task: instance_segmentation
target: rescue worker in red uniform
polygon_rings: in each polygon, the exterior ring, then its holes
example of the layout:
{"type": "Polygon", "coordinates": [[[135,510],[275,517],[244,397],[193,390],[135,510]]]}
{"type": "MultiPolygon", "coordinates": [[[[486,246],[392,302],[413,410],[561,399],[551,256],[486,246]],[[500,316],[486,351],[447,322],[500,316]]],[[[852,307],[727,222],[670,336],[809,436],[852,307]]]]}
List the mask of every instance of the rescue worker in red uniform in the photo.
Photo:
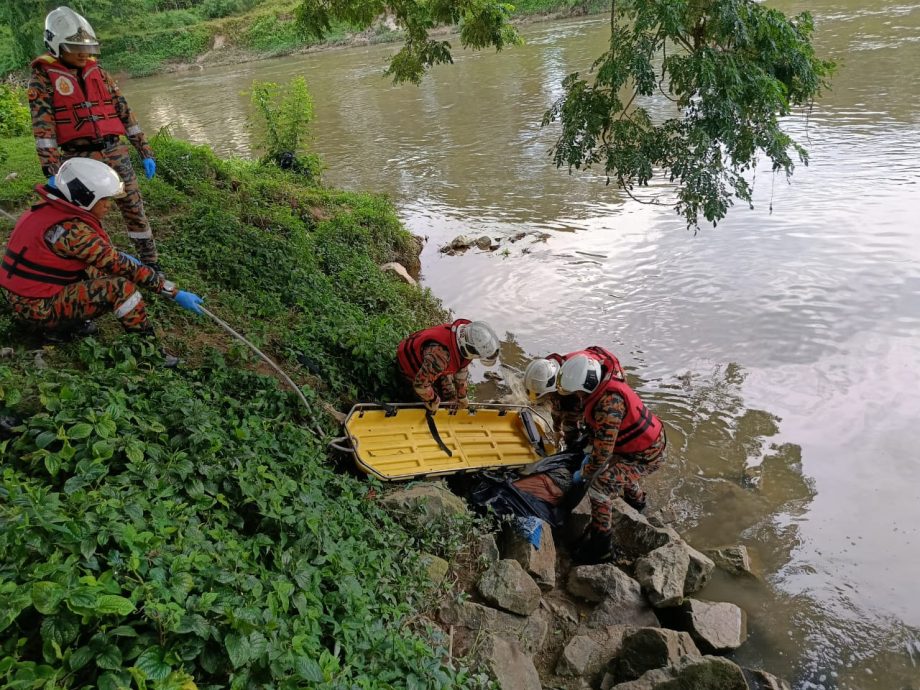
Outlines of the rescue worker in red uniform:
{"type": "Polygon", "coordinates": [[[634,508],[641,511],[645,506],[647,497],[637,481],[658,469],[666,459],[666,435],[661,421],[650,411],[627,383],[622,369],[616,360],[603,362],[589,353],[569,355],[558,373],[557,388],[560,395],[578,397],[584,409],[584,422],[590,430],[591,450],[582,469],[572,479],[589,482],[588,493],[592,510],[592,522],[587,536],[575,556],[581,563],[597,563],[612,560],[614,554],[611,533],[611,508],[613,499],[619,495],[634,508]]]}
{"type": "Polygon", "coordinates": [[[55,189],[46,185],[35,188],[42,200],[19,218],[8,240],[0,268],[0,289],[16,316],[46,331],[60,330],[112,312],[126,331],[149,336],[154,335],[138,285],[171,298],[184,308],[200,314],[201,297],[182,291],[156,271],[114,248],[100,221],[111,208],[113,200],[124,194],[123,184],[113,169],[93,159],[76,158],[64,162],[58,172],[55,189]]]}
{"type": "Polygon", "coordinates": [[[115,170],[124,183],[125,193],[117,202],[137,254],[144,263],[159,271],[157,248],[147,219],[128,149],[120,137],[127,136],[142,158],[146,177],[152,179],[156,170],[154,154],[132,112],[113,79],[98,64],[94,56],[99,53],[99,44],[92,28],[85,18],[66,7],[58,7],[47,15],[45,23],[45,42],[48,52],[33,61],[28,93],[37,153],[44,173],[52,187],[61,162],[74,157],[85,157],[104,162],[115,170]]]}
{"type": "Polygon", "coordinates": [[[411,385],[416,396],[423,401],[427,410],[432,413],[436,412],[441,402],[455,402],[459,409],[468,408],[468,367],[473,359],[478,359],[487,366],[493,366],[498,359],[500,342],[493,330],[484,322],[459,319],[451,323],[437,326],[414,333],[400,342],[397,348],[397,362],[400,372],[411,385]]]}

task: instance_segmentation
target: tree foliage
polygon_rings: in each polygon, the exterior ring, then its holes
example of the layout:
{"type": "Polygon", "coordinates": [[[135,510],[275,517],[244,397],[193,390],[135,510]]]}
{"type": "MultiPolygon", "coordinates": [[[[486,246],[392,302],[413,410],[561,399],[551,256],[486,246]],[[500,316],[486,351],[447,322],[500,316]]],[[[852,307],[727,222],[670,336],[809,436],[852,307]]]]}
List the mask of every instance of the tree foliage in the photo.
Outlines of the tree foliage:
{"type": "Polygon", "coordinates": [[[398,83],[407,81],[419,84],[426,70],[434,65],[452,62],[450,41],[432,39],[428,32],[441,25],[459,25],[461,46],[477,49],[493,46],[498,50],[520,42],[518,33],[507,21],[513,9],[512,5],[492,0],[413,0],[394,2],[383,0],[305,0],[298,8],[297,17],[309,34],[321,38],[331,30],[333,22],[346,22],[351,25],[363,28],[372,26],[380,15],[389,14],[405,32],[405,45],[391,60],[387,73],[398,83]]]}
{"type": "MultiPolygon", "coordinates": [[[[701,217],[715,224],[725,216],[735,197],[751,204],[752,187],[748,177],[762,154],[771,160],[774,172],[793,173],[796,158],[807,164],[807,151],[780,128],[780,119],[797,107],[810,105],[826,86],[834,64],[817,58],[812,44],[813,22],[807,11],[792,18],[751,0],[611,0],[609,49],[594,62],[589,77],[577,72],[564,78],[564,94],[543,116],[544,125],[559,121],[562,131],[551,152],[555,164],[570,170],[602,165],[608,178],[631,195],[637,187],[647,187],[657,175],[677,186],[676,210],[694,227],[701,217]],[[669,104],[670,115],[654,115],[650,105],[669,104]]],[[[298,16],[309,31],[322,35],[333,19],[368,27],[383,13],[393,14],[406,31],[406,42],[386,71],[397,81],[419,82],[427,67],[451,61],[449,42],[429,39],[428,32],[438,24],[458,22],[463,46],[501,48],[519,39],[505,23],[514,7],[485,0],[446,0],[397,2],[346,0],[303,0],[298,16]]]]}
{"type": "Polygon", "coordinates": [[[309,127],[314,117],[313,104],[305,79],[301,76],[291,80],[289,84],[283,86],[273,82],[254,82],[250,99],[262,126],[258,128],[258,145],[266,151],[264,161],[274,163],[286,168],[294,167],[312,177],[318,175],[320,166],[318,157],[307,155],[305,143],[309,136],[309,127]]]}

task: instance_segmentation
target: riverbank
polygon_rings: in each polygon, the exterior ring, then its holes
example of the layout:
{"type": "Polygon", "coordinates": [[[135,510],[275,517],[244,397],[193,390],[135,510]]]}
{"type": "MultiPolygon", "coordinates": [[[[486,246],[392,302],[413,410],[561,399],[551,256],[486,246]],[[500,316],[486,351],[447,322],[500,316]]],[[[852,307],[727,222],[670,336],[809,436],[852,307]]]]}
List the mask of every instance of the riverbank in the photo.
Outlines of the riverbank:
{"type": "MultiPolygon", "coordinates": [[[[113,73],[133,77],[179,72],[219,65],[235,64],[276,57],[353,46],[399,41],[403,36],[390,19],[382,18],[369,29],[358,31],[348,25],[335,24],[321,41],[303,34],[294,17],[298,0],[264,0],[257,3],[241,3],[252,8],[240,13],[209,19],[207,11],[176,10],[135,17],[132,21],[101,29],[99,35],[103,45],[102,64],[113,73]]],[[[524,0],[515,4],[512,22],[517,25],[596,13],[608,9],[609,3],[599,0],[586,0],[574,3],[567,0],[524,0]]],[[[6,71],[21,80],[24,76],[24,69],[15,70],[10,62],[11,58],[0,53],[0,66],[7,65],[6,71]]],[[[443,36],[455,31],[453,27],[444,27],[433,32],[443,36]]],[[[11,40],[7,32],[0,31],[0,42],[11,40]]]]}

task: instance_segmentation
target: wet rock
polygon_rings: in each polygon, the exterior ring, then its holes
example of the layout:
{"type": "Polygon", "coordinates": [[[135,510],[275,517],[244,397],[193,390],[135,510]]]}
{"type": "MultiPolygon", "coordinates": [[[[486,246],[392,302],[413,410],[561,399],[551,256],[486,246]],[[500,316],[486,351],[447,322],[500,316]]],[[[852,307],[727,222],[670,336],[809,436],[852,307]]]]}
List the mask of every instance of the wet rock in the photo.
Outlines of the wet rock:
{"type": "Polygon", "coordinates": [[[527,232],[521,231],[516,233],[509,238],[509,241],[513,243],[525,238],[527,232]]]}
{"type": "Polygon", "coordinates": [[[452,240],[446,247],[441,249],[442,253],[446,249],[451,250],[454,252],[462,252],[467,250],[473,245],[474,241],[473,239],[466,235],[459,235],[452,240]]]}
{"type": "Polygon", "coordinates": [[[488,667],[501,690],[541,690],[542,686],[539,675],[534,665],[532,658],[523,651],[517,641],[494,635],[490,635],[485,640],[477,656],[482,664],[488,667]]]}
{"type": "Polygon", "coordinates": [[[382,498],[382,503],[392,511],[404,523],[419,527],[468,513],[468,508],[464,501],[447,489],[442,483],[420,483],[408,488],[393,491],[382,498]]]}
{"type": "Polygon", "coordinates": [[[518,561],[511,559],[504,559],[496,562],[482,575],[478,584],[478,588],[483,597],[489,602],[505,610],[522,615],[530,615],[539,605],[542,594],[540,588],[526,572],[518,561]]]}
{"type": "Polygon", "coordinates": [[[684,585],[684,594],[687,595],[697,592],[703,588],[708,582],[715,565],[713,561],[702,553],[694,549],[681,540],[681,547],[685,549],[690,559],[686,579],[684,585]]]}
{"type": "Polygon", "coordinates": [[[640,585],[617,567],[611,564],[579,566],[571,571],[568,582],[568,591],[576,596],[589,601],[598,602],[588,619],[587,626],[595,628],[617,625],[650,626],[657,625],[658,621],[642,595],[640,585]]]}
{"type": "Polygon", "coordinates": [[[516,560],[544,591],[554,589],[556,582],[556,550],[551,527],[545,522],[541,521],[542,525],[539,548],[535,547],[516,530],[509,526],[503,531],[503,557],[516,560]]]}
{"type": "Polygon", "coordinates": [[[620,499],[615,499],[612,506],[612,530],[616,547],[628,558],[635,559],[646,555],[652,551],[669,543],[682,540],[676,531],[668,527],[657,527],[651,524],[646,518],[620,499]]]}
{"type": "Polygon", "coordinates": [[[594,682],[608,664],[621,653],[624,636],[634,629],[626,626],[609,626],[596,629],[585,629],[571,639],[563,651],[557,664],[556,673],[561,676],[580,676],[594,682]]]}
{"type": "Polygon", "coordinates": [[[711,602],[688,599],[674,612],[674,616],[668,619],[669,624],[675,622],[677,627],[688,632],[701,650],[705,653],[725,653],[740,647],[747,637],[746,614],[739,606],[725,602],[711,602]]]}
{"type": "Polygon", "coordinates": [[[479,559],[486,564],[492,564],[500,559],[500,554],[494,534],[486,534],[479,537],[479,559]]]}
{"type": "MultiPolygon", "coordinates": [[[[439,617],[443,623],[470,631],[475,638],[484,633],[491,633],[510,639],[518,640],[523,651],[528,654],[535,654],[544,644],[549,626],[546,614],[539,612],[526,617],[500,611],[474,602],[465,601],[448,603],[440,608],[439,617]]],[[[461,656],[470,650],[460,645],[455,649],[456,655],[461,656]]]]}
{"type": "Polygon", "coordinates": [[[497,244],[493,246],[491,238],[484,235],[479,237],[475,241],[475,245],[479,250],[489,251],[499,247],[497,244]]]}
{"type": "Polygon", "coordinates": [[[754,576],[749,555],[746,547],[742,545],[738,545],[715,549],[706,550],[705,553],[715,564],[719,568],[729,574],[736,576],[749,577],[754,576]]]}
{"type": "Polygon", "coordinates": [[[0,358],[10,358],[14,356],[15,352],[14,348],[8,347],[0,348],[0,358]]]}
{"type": "Polygon", "coordinates": [[[682,544],[674,542],[658,548],[636,561],[636,578],[646,593],[650,602],[656,607],[666,607],[678,605],[684,597],[684,587],[690,562],[690,557],[686,549],[682,548],[682,544]]]}
{"type": "Polygon", "coordinates": [[[408,272],[406,268],[399,263],[395,262],[389,262],[380,266],[381,270],[395,275],[406,284],[416,286],[418,283],[408,272]]]}
{"type": "Polygon", "coordinates": [[[651,627],[632,631],[624,636],[616,661],[611,670],[617,682],[623,682],[640,678],[647,671],[668,666],[679,662],[683,656],[702,656],[688,633],[651,627]]]}
{"type": "Polygon", "coordinates": [[[667,667],[648,671],[638,679],[614,685],[610,690],[681,690],[693,688],[703,690],[748,690],[741,668],[729,661],[720,657],[707,656],[701,658],[685,657],[677,663],[667,667]]]}
{"type": "Polygon", "coordinates": [[[748,684],[749,690],[791,690],[790,684],[784,680],[778,678],[762,670],[742,668],[742,672],[748,684]]]}
{"type": "Polygon", "coordinates": [[[432,554],[427,553],[423,553],[420,558],[426,569],[426,573],[429,579],[433,584],[438,585],[442,583],[447,574],[449,567],[449,563],[444,559],[432,554]]]}

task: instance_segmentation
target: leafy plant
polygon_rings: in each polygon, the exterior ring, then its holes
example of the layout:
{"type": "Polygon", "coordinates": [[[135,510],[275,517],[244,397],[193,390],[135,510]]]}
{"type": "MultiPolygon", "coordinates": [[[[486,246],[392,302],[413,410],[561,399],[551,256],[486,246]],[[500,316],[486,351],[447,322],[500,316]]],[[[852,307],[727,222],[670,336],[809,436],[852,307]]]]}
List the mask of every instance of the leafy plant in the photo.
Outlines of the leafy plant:
{"type": "Polygon", "coordinates": [[[31,132],[31,122],[29,112],[27,107],[25,90],[12,84],[0,82],[0,137],[13,137],[28,136],[31,132]]]}
{"type": "Polygon", "coordinates": [[[312,178],[319,174],[320,166],[318,156],[307,154],[305,143],[309,136],[309,127],[314,117],[312,98],[303,77],[296,77],[284,87],[272,82],[254,82],[251,97],[251,102],[260,118],[262,136],[259,144],[266,152],[263,160],[287,169],[292,169],[312,178]]]}

